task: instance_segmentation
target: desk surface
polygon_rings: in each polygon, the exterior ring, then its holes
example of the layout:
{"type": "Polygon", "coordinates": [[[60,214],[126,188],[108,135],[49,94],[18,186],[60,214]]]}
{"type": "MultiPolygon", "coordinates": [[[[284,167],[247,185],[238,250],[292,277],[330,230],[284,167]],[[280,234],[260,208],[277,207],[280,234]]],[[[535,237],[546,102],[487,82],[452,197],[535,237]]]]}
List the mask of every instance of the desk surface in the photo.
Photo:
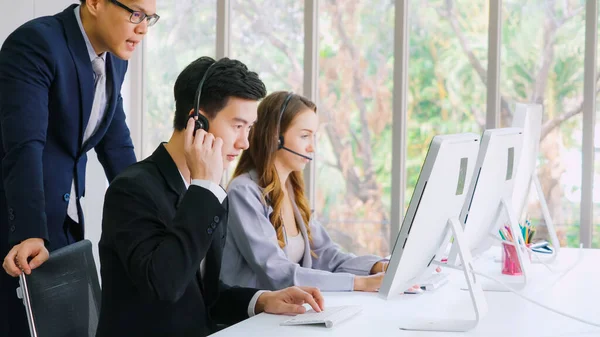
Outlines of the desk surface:
{"type": "MultiPolygon", "coordinates": [[[[551,312],[518,297],[514,293],[498,292],[484,292],[490,310],[475,329],[465,333],[422,332],[399,330],[400,322],[418,317],[470,319],[475,318],[468,292],[460,290],[461,278],[460,272],[452,270],[451,282],[436,291],[419,295],[401,295],[389,300],[384,300],[374,293],[348,292],[325,292],[325,306],[360,304],[364,310],[352,319],[330,329],[320,326],[279,326],[280,322],[289,318],[285,316],[261,314],[212,335],[217,337],[236,336],[312,336],[371,336],[375,334],[381,336],[534,336],[560,337],[583,336],[600,336],[600,328],[593,327],[551,312]]],[[[600,301],[600,250],[585,249],[581,253],[581,260],[577,266],[561,277],[559,273],[552,273],[542,265],[538,264],[533,265],[534,276],[524,293],[548,306],[581,318],[600,323],[600,316],[598,308],[600,301]]],[[[578,260],[580,252],[575,249],[562,249],[557,260],[552,266],[558,271],[566,269],[578,260]]],[[[492,259],[487,259],[486,263],[491,266],[495,263],[492,259]]],[[[497,262],[495,268],[501,268],[497,262]]]]}

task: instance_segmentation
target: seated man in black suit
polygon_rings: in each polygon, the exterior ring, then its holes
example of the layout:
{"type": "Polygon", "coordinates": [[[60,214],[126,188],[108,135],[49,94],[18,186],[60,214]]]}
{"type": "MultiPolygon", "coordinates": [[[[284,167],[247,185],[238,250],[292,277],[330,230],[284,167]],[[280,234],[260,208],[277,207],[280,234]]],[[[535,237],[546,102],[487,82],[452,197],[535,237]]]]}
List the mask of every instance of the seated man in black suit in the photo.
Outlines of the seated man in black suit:
{"type": "Polygon", "coordinates": [[[248,133],[257,117],[257,102],[266,95],[266,88],[256,73],[249,71],[245,65],[236,60],[222,59],[217,62],[207,57],[202,57],[186,67],[177,79],[174,90],[176,105],[173,133],[168,143],[161,144],[150,157],[124,170],[110,185],[105,198],[101,239],[99,245],[103,293],[97,336],[204,336],[213,332],[216,324],[233,324],[260,312],[290,314],[303,313],[305,309],[302,304],[307,303],[319,312],[323,305],[323,298],[316,288],[302,288],[294,287],[272,292],[261,292],[256,289],[228,287],[219,280],[222,253],[227,229],[220,220],[227,216],[227,195],[219,185],[224,169],[243,150],[248,148],[248,133]],[[200,94],[198,116],[195,108],[198,90],[200,94]],[[201,129],[195,130],[197,120],[209,131],[201,129]]]}

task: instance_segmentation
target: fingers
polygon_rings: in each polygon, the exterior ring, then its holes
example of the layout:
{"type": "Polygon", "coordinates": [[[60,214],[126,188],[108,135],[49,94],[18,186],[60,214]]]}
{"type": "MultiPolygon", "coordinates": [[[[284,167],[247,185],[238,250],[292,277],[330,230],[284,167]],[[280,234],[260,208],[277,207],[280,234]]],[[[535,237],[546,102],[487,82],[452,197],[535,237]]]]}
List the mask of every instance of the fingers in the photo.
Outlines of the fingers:
{"type": "Polygon", "coordinates": [[[190,149],[193,143],[194,139],[194,125],[195,121],[194,118],[189,118],[187,124],[186,128],[184,132],[184,148],[186,149],[190,149]]]}
{"type": "Polygon", "coordinates": [[[315,311],[319,312],[323,310],[324,310],[324,298],[322,294],[318,288],[310,287],[299,287],[301,290],[308,294],[313,299],[314,303],[318,306],[319,310],[317,310],[311,303],[311,305],[315,311]]]}
{"type": "Polygon", "coordinates": [[[301,287],[301,289],[310,294],[315,300],[319,306],[321,310],[324,310],[324,298],[322,294],[318,288],[310,287],[301,287]]]}
{"type": "Polygon", "coordinates": [[[302,314],[306,312],[306,308],[304,306],[297,304],[289,303],[285,303],[285,302],[280,304],[280,308],[279,313],[285,315],[293,315],[302,314]]]}
{"type": "Polygon", "coordinates": [[[29,262],[29,266],[32,270],[38,267],[48,260],[49,256],[49,252],[48,251],[45,247],[41,249],[41,251],[29,262]]]}
{"type": "Polygon", "coordinates": [[[31,249],[28,245],[21,245],[21,246],[17,254],[17,263],[26,275],[28,275],[31,273],[31,269],[27,260],[30,256],[31,255],[33,255],[31,249]]]}
{"type": "Polygon", "coordinates": [[[212,151],[215,138],[213,134],[205,132],[203,142],[199,143],[200,145],[204,147],[204,149],[207,153],[211,153],[208,151],[212,151]]]}
{"type": "Polygon", "coordinates": [[[200,129],[196,131],[196,134],[193,139],[193,143],[192,146],[196,149],[198,150],[202,148],[207,146],[205,145],[207,136],[212,136],[202,129],[200,129]]]}
{"type": "Polygon", "coordinates": [[[219,137],[216,137],[213,144],[213,149],[220,152],[222,149],[223,144],[223,140],[219,137]]]}
{"type": "Polygon", "coordinates": [[[19,245],[15,245],[9,252],[5,258],[3,262],[3,267],[6,272],[11,276],[14,277],[18,277],[21,272],[20,267],[19,269],[15,263],[15,258],[17,254],[18,248],[19,250],[19,245]]]}

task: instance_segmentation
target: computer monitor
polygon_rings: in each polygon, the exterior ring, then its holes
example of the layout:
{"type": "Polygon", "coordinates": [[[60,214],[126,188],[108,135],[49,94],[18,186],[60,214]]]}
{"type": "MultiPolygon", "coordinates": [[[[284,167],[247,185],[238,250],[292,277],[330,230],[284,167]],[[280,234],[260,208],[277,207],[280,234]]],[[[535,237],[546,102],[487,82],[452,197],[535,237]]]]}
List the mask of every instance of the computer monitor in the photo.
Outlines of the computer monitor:
{"type": "MultiPolygon", "coordinates": [[[[479,138],[477,134],[465,134],[436,136],[432,140],[408,208],[391,254],[390,263],[378,294],[387,300],[407,289],[433,268],[433,261],[442,255],[450,239],[449,233],[455,234],[454,229],[462,230],[458,217],[473,175],[479,146],[479,138]]],[[[467,331],[476,325],[478,320],[488,310],[480,287],[478,288],[470,274],[465,272],[468,284],[472,285],[471,298],[475,308],[476,320],[451,321],[449,320],[437,321],[410,319],[402,323],[400,328],[409,330],[448,331],[467,331]]],[[[469,257],[462,256],[466,262],[469,257]]]]}
{"type": "Polygon", "coordinates": [[[543,112],[541,104],[529,104],[517,103],[515,109],[513,116],[512,126],[515,127],[523,128],[523,145],[518,167],[515,174],[515,179],[512,198],[513,208],[517,219],[522,220],[527,206],[531,187],[533,186],[534,191],[537,195],[546,227],[547,225],[550,240],[554,248],[556,258],[560,245],[552,219],[550,215],[546,200],[539,181],[536,170],[539,147],[542,125],[542,116],[543,112]]]}
{"type": "Polygon", "coordinates": [[[518,166],[515,172],[514,185],[512,197],[512,202],[514,211],[517,218],[520,219],[523,213],[529,194],[532,174],[536,171],[537,158],[539,150],[539,144],[541,131],[542,115],[542,109],[541,105],[530,105],[518,103],[517,102],[513,116],[512,127],[523,128],[523,144],[518,166]]]}
{"type": "MultiPolygon", "coordinates": [[[[483,134],[474,172],[459,218],[464,230],[465,239],[469,243],[471,255],[475,258],[479,257],[491,247],[499,236],[498,229],[507,224],[513,233],[521,234],[512,206],[511,200],[515,178],[515,172],[520,157],[523,139],[523,130],[519,128],[488,129],[483,134]]],[[[458,257],[458,247],[453,246],[448,260],[449,264],[456,265],[460,263],[458,257]]],[[[516,249],[523,272],[525,278],[529,260],[522,259],[525,253],[520,249],[516,249]]],[[[506,290],[497,286],[484,284],[484,289],[489,290],[506,290]]],[[[525,283],[524,279],[521,283],[525,283]]]]}

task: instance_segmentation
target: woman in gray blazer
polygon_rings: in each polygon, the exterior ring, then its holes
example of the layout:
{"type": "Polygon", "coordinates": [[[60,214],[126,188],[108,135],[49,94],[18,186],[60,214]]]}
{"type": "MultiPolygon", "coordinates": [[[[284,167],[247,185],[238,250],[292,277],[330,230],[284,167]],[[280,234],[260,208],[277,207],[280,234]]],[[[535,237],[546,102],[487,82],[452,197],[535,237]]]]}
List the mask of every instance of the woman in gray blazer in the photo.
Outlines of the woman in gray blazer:
{"type": "Polygon", "coordinates": [[[228,189],[229,208],[228,231],[222,264],[221,277],[226,284],[275,290],[294,285],[317,287],[324,291],[376,291],[380,286],[388,262],[377,256],[357,256],[343,252],[331,239],[324,228],[312,218],[307,198],[304,194],[303,170],[313,151],[314,135],[318,126],[315,104],[303,97],[285,92],[276,92],[266,97],[258,106],[258,118],[249,135],[250,146],[242,155],[228,189]]]}

